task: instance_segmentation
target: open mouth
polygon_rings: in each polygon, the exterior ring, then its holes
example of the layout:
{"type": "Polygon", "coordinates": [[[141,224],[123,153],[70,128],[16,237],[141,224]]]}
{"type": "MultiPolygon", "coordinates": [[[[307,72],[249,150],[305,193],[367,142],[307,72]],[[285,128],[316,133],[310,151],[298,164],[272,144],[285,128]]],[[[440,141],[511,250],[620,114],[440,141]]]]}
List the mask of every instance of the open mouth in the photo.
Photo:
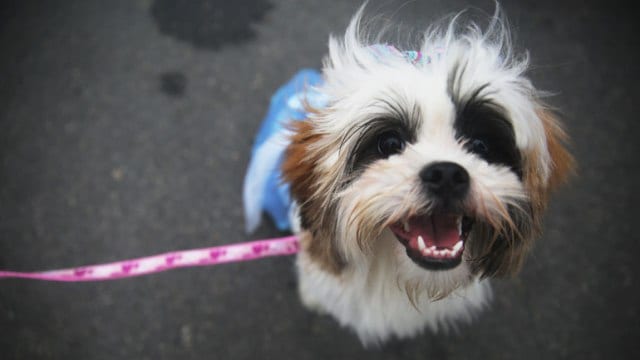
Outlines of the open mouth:
{"type": "Polygon", "coordinates": [[[395,223],[389,227],[406,249],[407,254],[412,261],[424,268],[430,270],[441,270],[452,269],[461,263],[465,242],[473,224],[473,219],[461,214],[429,214],[412,216],[395,223]]]}

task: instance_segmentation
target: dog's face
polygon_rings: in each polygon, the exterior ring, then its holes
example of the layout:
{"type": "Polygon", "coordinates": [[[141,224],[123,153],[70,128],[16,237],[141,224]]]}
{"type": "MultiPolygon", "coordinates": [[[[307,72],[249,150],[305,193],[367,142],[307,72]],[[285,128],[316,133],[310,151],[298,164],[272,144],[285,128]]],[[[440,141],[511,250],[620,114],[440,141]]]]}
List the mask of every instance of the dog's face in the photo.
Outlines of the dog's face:
{"type": "Polygon", "coordinates": [[[442,296],[478,276],[496,276],[512,274],[519,269],[524,256],[538,233],[549,190],[563,180],[571,165],[571,158],[562,145],[564,135],[556,121],[540,103],[536,91],[524,75],[526,60],[512,57],[505,32],[496,24],[491,32],[483,34],[473,29],[463,37],[447,33],[427,36],[421,49],[423,61],[414,62],[393,51],[383,54],[359,40],[356,17],[342,43],[332,39],[324,70],[325,84],[318,90],[328,97],[328,107],[313,112],[308,120],[295,124],[294,134],[285,159],[284,175],[299,206],[305,249],[313,260],[329,272],[338,273],[347,268],[374,262],[376,257],[391,257],[396,267],[397,277],[414,287],[430,284],[432,297],[442,296]]]}

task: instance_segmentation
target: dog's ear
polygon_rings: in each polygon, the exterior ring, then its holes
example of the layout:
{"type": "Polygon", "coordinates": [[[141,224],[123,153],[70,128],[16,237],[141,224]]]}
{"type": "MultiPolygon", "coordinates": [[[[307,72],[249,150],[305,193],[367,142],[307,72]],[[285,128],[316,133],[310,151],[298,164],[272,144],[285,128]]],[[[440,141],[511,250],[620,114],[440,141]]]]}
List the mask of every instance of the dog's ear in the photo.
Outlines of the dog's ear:
{"type": "Polygon", "coordinates": [[[298,121],[288,125],[293,134],[290,139],[290,144],[286,150],[282,168],[283,180],[290,184],[292,197],[301,205],[310,201],[317,185],[317,179],[318,175],[315,170],[318,157],[313,155],[311,148],[320,138],[309,121],[298,121]]]}
{"type": "Polygon", "coordinates": [[[317,132],[310,121],[299,121],[291,124],[290,129],[293,133],[290,139],[290,143],[286,151],[282,167],[283,181],[290,184],[291,194],[298,204],[301,227],[303,228],[301,239],[302,245],[313,259],[317,263],[327,271],[337,274],[342,270],[345,265],[343,258],[339,253],[335,243],[334,228],[333,224],[326,224],[322,222],[333,218],[331,205],[327,207],[323,196],[327,196],[320,187],[322,183],[320,180],[323,175],[319,173],[318,166],[322,152],[319,148],[319,143],[322,139],[322,135],[317,132]]]}
{"type": "Polygon", "coordinates": [[[575,166],[574,159],[567,149],[568,136],[563,129],[556,115],[546,107],[540,106],[537,113],[544,130],[544,144],[548,156],[542,156],[544,149],[538,148],[523,152],[523,181],[528,193],[531,204],[531,212],[533,227],[537,232],[541,228],[542,214],[547,206],[549,194],[567,181],[574,172],[575,166]],[[541,169],[549,169],[545,172],[541,169]]]}
{"type": "Polygon", "coordinates": [[[550,173],[547,184],[548,190],[554,190],[559,186],[567,182],[570,176],[575,173],[575,161],[573,157],[566,148],[568,141],[568,137],[561,125],[558,119],[557,115],[553,114],[551,110],[545,109],[540,109],[538,113],[544,128],[547,148],[550,156],[550,173]]]}

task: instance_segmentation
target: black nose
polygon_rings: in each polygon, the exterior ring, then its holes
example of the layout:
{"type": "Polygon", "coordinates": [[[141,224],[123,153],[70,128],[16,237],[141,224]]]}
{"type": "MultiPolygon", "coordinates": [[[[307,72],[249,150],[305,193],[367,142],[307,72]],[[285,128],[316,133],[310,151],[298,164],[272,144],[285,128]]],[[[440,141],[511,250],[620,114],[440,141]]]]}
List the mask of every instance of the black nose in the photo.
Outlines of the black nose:
{"type": "Polygon", "coordinates": [[[469,174],[464,168],[457,164],[452,162],[436,162],[428,165],[421,170],[419,175],[422,180],[425,187],[428,192],[445,200],[461,200],[467,193],[469,189],[469,174]]]}

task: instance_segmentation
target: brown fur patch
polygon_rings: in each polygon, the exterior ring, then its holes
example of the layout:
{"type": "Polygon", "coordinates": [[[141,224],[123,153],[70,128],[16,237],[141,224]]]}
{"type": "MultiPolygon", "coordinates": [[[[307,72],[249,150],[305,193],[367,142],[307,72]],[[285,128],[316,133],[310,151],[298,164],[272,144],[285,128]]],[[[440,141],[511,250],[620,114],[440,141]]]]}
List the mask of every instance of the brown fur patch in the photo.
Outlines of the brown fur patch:
{"type": "Polygon", "coordinates": [[[286,151],[282,168],[283,172],[283,179],[290,184],[292,197],[298,202],[300,209],[301,225],[306,230],[304,250],[308,252],[310,258],[325,270],[331,273],[339,274],[345,265],[335,245],[335,238],[332,231],[334,224],[324,224],[323,219],[333,219],[330,215],[331,210],[327,208],[317,194],[321,176],[318,171],[317,165],[320,160],[320,154],[311,149],[323,137],[316,133],[311,123],[307,121],[300,121],[292,124],[290,128],[294,132],[289,146],[286,151]]]}
{"type": "Polygon", "coordinates": [[[294,198],[302,205],[311,198],[313,194],[318,175],[315,170],[318,157],[313,157],[309,152],[310,147],[320,139],[320,135],[315,133],[312,125],[307,121],[299,121],[290,125],[290,129],[294,131],[290,144],[287,149],[282,167],[284,180],[291,185],[291,192],[294,198]]]}
{"type": "Polygon", "coordinates": [[[537,112],[543,122],[547,143],[547,147],[551,157],[552,165],[548,186],[549,190],[554,190],[559,186],[567,182],[570,176],[574,174],[576,166],[575,160],[571,154],[567,151],[565,144],[567,144],[569,139],[557,118],[550,110],[544,109],[537,112]]]}
{"type": "Polygon", "coordinates": [[[540,220],[542,213],[546,208],[550,192],[556,189],[561,185],[565,183],[575,170],[575,163],[574,159],[565,146],[568,141],[568,136],[561,127],[560,123],[550,110],[542,108],[538,111],[538,115],[542,121],[545,133],[547,149],[551,159],[549,178],[545,180],[540,171],[539,155],[537,151],[530,151],[524,154],[524,160],[526,165],[524,175],[524,184],[529,193],[533,208],[533,214],[534,218],[540,220]]]}

